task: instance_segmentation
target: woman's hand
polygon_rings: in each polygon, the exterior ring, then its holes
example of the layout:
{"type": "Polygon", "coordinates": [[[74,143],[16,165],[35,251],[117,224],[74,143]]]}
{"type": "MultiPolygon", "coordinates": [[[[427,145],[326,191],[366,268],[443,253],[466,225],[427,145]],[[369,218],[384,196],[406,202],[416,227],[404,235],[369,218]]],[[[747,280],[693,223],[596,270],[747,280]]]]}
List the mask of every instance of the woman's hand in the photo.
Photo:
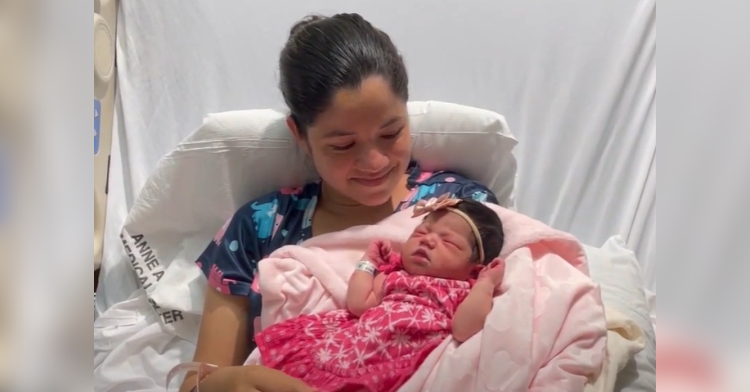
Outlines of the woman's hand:
{"type": "Polygon", "coordinates": [[[478,278],[478,282],[481,281],[485,282],[493,287],[496,287],[502,283],[504,277],[505,269],[505,260],[498,258],[496,258],[488,265],[482,269],[479,273],[478,278]]]}
{"type": "Polygon", "coordinates": [[[367,259],[377,266],[387,264],[390,257],[392,253],[392,247],[390,241],[381,239],[376,239],[369,245],[366,254],[367,259]]]}
{"type": "Polygon", "coordinates": [[[308,386],[303,382],[274,369],[256,365],[248,366],[232,366],[220,368],[204,379],[199,385],[200,392],[316,392],[316,390],[308,386]]]}

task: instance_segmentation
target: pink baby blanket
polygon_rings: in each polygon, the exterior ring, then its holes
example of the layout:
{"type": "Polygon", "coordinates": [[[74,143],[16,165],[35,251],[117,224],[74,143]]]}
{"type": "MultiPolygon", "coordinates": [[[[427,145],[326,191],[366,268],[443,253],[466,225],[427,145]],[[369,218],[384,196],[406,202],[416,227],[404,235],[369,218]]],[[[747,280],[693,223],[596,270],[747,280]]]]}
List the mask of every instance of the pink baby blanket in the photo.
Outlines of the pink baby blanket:
{"type": "MultiPolygon", "coordinates": [[[[586,384],[600,373],[605,354],[607,328],[598,285],[590,279],[583,247],[572,235],[556,230],[519,213],[491,205],[503,221],[506,241],[500,256],[506,259],[506,275],[494,298],[493,307],[482,332],[460,345],[449,337],[432,353],[400,391],[406,392],[503,391],[583,391],[586,384]]],[[[261,262],[259,268],[259,287],[264,300],[260,328],[300,315],[344,308],[348,280],[370,241],[376,238],[392,240],[396,252],[421,220],[411,217],[412,209],[407,209],[392,216],[376,225],[355,227],[344,231],[316,237],[298,246],[282,247],[261,262]]],[[[257,349],[247,360],[247,364],[260,364],[257,349]]]]}

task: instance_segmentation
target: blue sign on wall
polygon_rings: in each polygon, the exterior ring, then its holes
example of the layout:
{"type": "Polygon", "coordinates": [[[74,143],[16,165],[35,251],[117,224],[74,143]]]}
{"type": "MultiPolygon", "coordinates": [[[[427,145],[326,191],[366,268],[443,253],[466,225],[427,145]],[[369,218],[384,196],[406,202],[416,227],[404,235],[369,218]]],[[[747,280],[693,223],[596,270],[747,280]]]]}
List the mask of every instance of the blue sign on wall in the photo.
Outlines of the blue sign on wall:
{"type": "Polygon", "coordinates": [[[101,102],[95,99],[94,102],[94,155],[98,154],[100,147],[100,137],[101,115],[101,102]]]}

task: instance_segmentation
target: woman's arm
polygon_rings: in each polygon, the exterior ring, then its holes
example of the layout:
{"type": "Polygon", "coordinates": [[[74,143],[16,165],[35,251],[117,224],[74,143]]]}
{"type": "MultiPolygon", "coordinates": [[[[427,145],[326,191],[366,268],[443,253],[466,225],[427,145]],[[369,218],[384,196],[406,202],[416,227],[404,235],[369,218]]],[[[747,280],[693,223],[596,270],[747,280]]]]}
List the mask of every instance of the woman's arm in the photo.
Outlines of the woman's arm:
{"type": "MultiPolygon", "coordinates": [[[[242,365],[249,354],[249,329],[248,320],[250,308],[250,300],[248,295],[251,291],[251,283],[254,278],[259,245],[252,218],[252,212],[247,205],[237,211],[233,217],[223,226],[198,259],[197,263],[206,277],[208,285],[206,291],[202,318],[194,360],[223,367],[235,365],[242,365]]],[[[179,392],[190,392],[198,381],[196,373],[187,373],[179,392]]],[[[214,376],[216,382],[222,382],[224,376],[235,372],[223,372],[214,376]]]]}
{"type": "MultiPolygon", "coordinates": [[[[209,281],[194,360],[219,366],[217,370],[200,382],[202,392],[233,392],[260,389],[266,392],[280,391],[289,392],[308,391],[302,382],[267,368],[256,366],[242,366],[251,352],[253,328],[251,317],[257,316],[257,308],[254,314],[253,307],[259,294],[253,290],[252,283],[255,279],[259,260],[273,250],[267,240],[275,223],[275,215],[257,211],[269,211],[278,206],[277,214],[286,215],[294,205],[283,201],[279,192],[273,192],[246,204],[222,227],[196,262],[209,281]],[[256,388],[259,382],[266,382],[262,388],[256,388]]],[[[198,382],[196,374],[188,374],[179,392],[189,392],[198,382]]]]}
{"type": "MultiPolygon", "coordinates": [[[[206,291],[206,295],[202,320],[193,361],[217,365],[221,367],[225,366],[242,365],[250,353],[249,350],[247,316],[249,312],[249,299],[245,296],[234,296],[223,294],[210,287],[206,291]]],[[[188,373],[181,387],[179,392],[189,392],[197,383],[197,373],[188,373]]]]}

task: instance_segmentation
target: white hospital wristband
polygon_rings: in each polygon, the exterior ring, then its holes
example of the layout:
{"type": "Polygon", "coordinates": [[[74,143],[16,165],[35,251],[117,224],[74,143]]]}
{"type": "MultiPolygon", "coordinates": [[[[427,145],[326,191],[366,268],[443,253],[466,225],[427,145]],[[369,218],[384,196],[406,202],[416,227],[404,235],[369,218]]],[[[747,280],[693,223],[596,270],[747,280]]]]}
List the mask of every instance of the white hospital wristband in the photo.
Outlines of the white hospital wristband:
{"type": "Polygon", "coordinates": [[[374,276],[376,272],[377,269],[376,269],[375,265],[368,261],[364,260],[363,261],[359,261],[355,269],[355,271],[363,271],[368,273],[374,276]]]}

